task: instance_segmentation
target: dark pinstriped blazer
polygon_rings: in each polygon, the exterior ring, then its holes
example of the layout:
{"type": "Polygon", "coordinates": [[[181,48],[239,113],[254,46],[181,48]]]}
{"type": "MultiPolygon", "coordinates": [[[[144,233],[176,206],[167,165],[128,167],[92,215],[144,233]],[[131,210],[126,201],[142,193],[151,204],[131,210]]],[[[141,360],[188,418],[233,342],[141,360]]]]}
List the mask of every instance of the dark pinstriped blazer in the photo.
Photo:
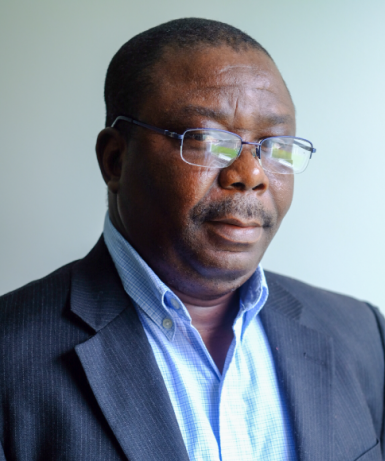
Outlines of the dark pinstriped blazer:
{"type": "MultiPolygon", "coordinates": [[[[0,388],[1,396],[0,419],[0,460],[17,461],[82,460],[187,461],[188,457],[167,391],[150,346],[135,310],[124,290],[104,242],[102,238],[86,258],[66,266],[46,277],[0,298],[0,388]]],[[[378,461],[383,459],[381,445],[384,439],[384,320],[375,308],[347,297],[320,290],[282,276],[267,273],[270,296],[260,315],[274,355],[278,376],[285,394],[294,431],[299,461],[378,461]]]]}

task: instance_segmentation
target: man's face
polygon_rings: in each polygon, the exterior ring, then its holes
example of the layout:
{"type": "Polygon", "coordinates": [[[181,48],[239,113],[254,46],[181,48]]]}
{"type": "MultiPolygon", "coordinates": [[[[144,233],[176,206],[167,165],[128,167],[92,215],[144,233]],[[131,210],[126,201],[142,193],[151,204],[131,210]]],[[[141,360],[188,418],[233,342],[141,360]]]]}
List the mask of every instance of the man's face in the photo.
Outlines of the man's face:
{"type": "MultiPolygon", "coordinates": [[[[293,176],[265,173],[249,147],[244,145],[240,157],[226,169],[209,169],[184,163],[180,154],[180,142],[143,128],[136,128],[124,154],[117,198],[117,206],[123,234],[166,284],[192,296],[198,289],[207,297],[216,296],[235,289],[252,275],[290,206],[293,192],[293,176]]],[[[142,122],[180,133],[189,128],[211,127],[238,133],[245,141],[258,141],[263,137],[295,134],[295,121],[293,104],[285,85],[273,62],[263,53],[253,50],[237,52],[227,47],[221,47],[192,52],[168,50],[162,60],[155,66],[153,77],[155,92],[143,103],[139,117],[142,122]]]]}

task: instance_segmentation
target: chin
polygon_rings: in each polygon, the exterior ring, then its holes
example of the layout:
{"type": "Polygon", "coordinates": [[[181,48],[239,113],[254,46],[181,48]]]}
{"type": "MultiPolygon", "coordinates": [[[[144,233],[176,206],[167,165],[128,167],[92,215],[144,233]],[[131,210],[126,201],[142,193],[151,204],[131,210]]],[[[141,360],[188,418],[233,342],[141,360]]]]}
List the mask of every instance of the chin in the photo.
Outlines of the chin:
{"type": "Polygon", "coordinates": [[[211,278],[212,277],[223,280],[234,281],[234,282],[239,279],[248,279],[256,269],[265,251],[257,251],[253,252],[247,251],[210,250],[205,253],[204,258],[200,257],[198,263],[199,267],[198,271],[202,276],[211,278]]]}

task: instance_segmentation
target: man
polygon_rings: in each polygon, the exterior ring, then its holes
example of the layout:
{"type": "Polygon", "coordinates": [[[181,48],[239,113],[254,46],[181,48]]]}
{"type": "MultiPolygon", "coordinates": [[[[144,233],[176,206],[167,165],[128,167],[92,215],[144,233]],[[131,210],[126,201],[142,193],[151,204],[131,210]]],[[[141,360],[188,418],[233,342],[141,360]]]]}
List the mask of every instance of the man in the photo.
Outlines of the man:
{"type": "Polygon", "coordinates": [[[383,460],[384,320],[375,308],[347,297],[320,290],[285,277],[263,271],[259,262],[290,206],[293,194],[293,176],[305,169],[315,149],[307,139],[295,137],[294,103],[269,53],[250,37],[226,24],[199,19],[181,19],[164,24],[134,37],[117,52],[109,67],[106,80],[107,127],[99,135],[96,148],[101,171],[108,188],[109,209],[102,238],[84,259],[66,266],[46,277],[1,298],[1,460],[239,460],[364,461],[383,460]]]}

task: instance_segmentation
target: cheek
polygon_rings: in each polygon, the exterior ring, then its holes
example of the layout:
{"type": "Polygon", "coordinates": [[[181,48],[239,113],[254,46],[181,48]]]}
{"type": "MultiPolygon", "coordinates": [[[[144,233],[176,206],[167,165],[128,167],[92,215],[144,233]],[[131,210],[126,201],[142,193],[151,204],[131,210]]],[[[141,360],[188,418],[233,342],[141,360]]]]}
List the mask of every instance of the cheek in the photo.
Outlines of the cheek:
{"type": "Polygon", "coordinates": [[[141,203],[142,214],[151,215],[151,221],[158,226],[172,228],[171,224],[179,228],[182,223],[187,221],[192,207],[205,196],[215,182],[217,175],[217,171],[193,166],[186,163],[181,159],[178,146],[174,149],[166,148],[149,143],[143,144],[140,152],[135,145],[132,150],[131,157],[127,162],[125,176],[127,183],[131,183],[131,195],[135,194],[135,201],[141,203]],[[180,225],[176,225],[178,221],[180,225]]]}
{"type": "Polygon", "coordinates": [[[275,205],[277,211],[278,221],[281,222],[284,217],[289,209],[292,202],[293,197],[294,185],[294,175],[272,175],[269,179],[271,195],[272,195],[275,205]]]}
{"type": "Polygon", "coordinates": [[[176,161],[171,162],[162,169],[162,177],[154,184],[156,188],[152,193],[157,194],[159,198],[162,197],[162,207],[172,220],[182,222],[186,225],[190,216],[190,210],[207,195],[215,183],[217,175],[215,171],[210,170],[186,164],[181,158],[176,161]]]}

